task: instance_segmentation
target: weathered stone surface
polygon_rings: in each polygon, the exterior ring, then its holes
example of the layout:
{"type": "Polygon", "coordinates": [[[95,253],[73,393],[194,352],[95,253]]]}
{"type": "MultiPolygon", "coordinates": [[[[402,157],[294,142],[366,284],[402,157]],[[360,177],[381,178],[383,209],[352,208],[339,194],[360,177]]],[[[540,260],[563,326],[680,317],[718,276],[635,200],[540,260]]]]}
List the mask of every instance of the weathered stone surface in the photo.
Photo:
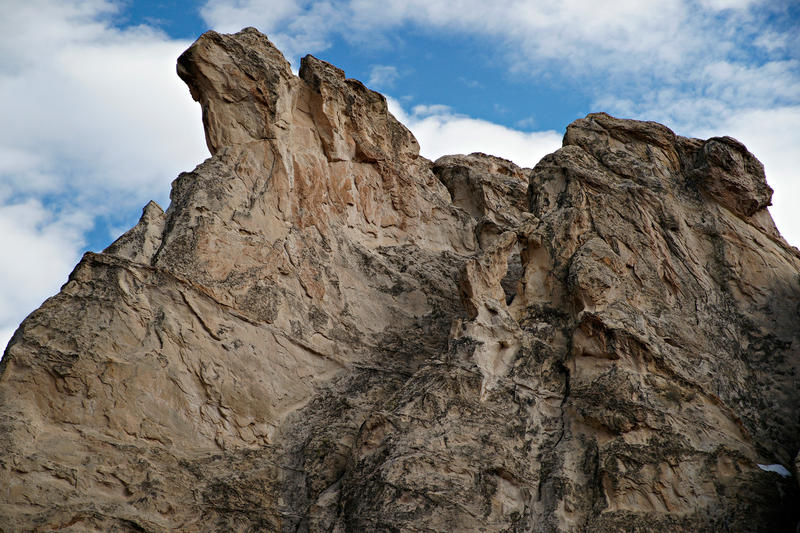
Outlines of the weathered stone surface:
{"type": "Polygon", "coordinates": [[[486,154],[447,156],[433,163],[420,156],[414,136],[388,113],[385,99],[329,64],[306,56],[297,77],[266,37],[248,28],[233,36],[208,32],[180,57],[177,70],[201,105],[211,158],[174,182],[168,210],[148,203],[138,224],[102,253],[85,255],[62,290],[23,322],[0,361],[0,531],[135,531],[793,531],[798,518],[798,482],[757,466],[781,464],[797,475],[800,350],[800,254],[781,239],[766,209],[771,197],[760,163],[733,138],[685,139],[660,125],[593,114],[568,126],[563,147],[529,170],[486,154]]]}
{"type": "Polygon", "coordinates": [[[157,203],[150,201],[143,209],[141,218],[137,224],[120,237],[106,249],[105,253],[125,258],[135,262],[149,264],[161,244],[165,221],[164,211],[157,203]]]}

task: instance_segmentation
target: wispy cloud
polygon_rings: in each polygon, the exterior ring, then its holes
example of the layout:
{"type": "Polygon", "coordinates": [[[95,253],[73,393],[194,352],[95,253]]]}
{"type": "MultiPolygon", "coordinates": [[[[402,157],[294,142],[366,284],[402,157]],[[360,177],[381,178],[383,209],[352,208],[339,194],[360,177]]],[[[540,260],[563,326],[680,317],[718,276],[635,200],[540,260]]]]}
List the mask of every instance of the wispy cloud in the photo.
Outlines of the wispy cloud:
{"type": "Polygon", "coordinates": [[[395,66],[388,65],[372,65],[367,83],[367,84],[374,89],[389,89],[393,87],[400,74],[395,66]]]}
{"type": "Polygon", "coordinates": [[[479,81],[472,79],[467,78],[463,76],[460,76],[459,79],[465,86],[471,89],[482,89],[485,87],[479,81]]]}
{"type": "MultiPolygon", "coordinates": [[[[409,24],[490,37],[505,54],[510,67],[535,71],[553,67],[572,69],[574,74],[648,72],[664,80],[671,77],[688,63],[699,63],[709,58],[724,57],[738,44],[759,35],[761,30],[753,28],[753,6],[759,2],[740,0],[666,0],[657,3],[628,1],[602,2],[585,0],[526,2],[517,0],[502,0],[488,4],[478,0],[390,0],[378,3],[367,0],[330,0],[322,2],[278,0],[210,0],[201,12],[208,24],[225,31],[235,31],[246,25],[254,25],[273,36],[276,42],[285,42],[289,54],[317,51],[328,46],[334,34],[352,40],[367,39],[379,32],[409,24]]],[[[766,18],[766,6],[758,6],[766,18]]]]}
{"type": "Polygon", "coordinates": [[[788,15],[786,1],[768,2],[753,0],[666,0],[659,2],[604,1],[584,0],[528,2],[504,0],[488,4],[477,0],[446,1],[442,0],[391,0],[379,3],[363,0],[331,0],[323,2],[281,0],[274,9],[274,0],[211,0],[201,12],[209,24],[226,31],[238,30],[242,25],[255,24],[279,42],[286,40],[290,56],[298,46],[302,53],[318,51],[327,47],[335,35],[355,42],[407,24],[486,37],[488,46],[494,46],[510,69],[531,74],[554,70],[578,80],[592,81],[584,89],[601,98],[606,96],[641,97],[655,88],[672,88],[679,92],[711,92],[713,98],[721,98],[732,105],[736,102],[734,92],[745,93],[746,102],[783,97],[797,98],[797,50],[790,53],[784,43],[797,41],[791,30],[776,23],[788,15]],[[783,56],[763,57],[747,51],[759,45],[774,52],[787,51],[783,56]],[[736,87],[729,93],[720,90],[720,81],[736,87]]]}

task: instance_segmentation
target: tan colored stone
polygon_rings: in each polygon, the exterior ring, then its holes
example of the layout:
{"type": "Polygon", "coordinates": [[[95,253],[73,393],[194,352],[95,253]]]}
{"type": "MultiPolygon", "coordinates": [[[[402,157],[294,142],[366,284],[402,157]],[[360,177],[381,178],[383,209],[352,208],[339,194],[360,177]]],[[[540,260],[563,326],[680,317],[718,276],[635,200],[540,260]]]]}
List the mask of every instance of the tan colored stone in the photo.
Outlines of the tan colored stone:
{"type": "Polygon", "coordinates": [[[389,113],[385,99],[331,65],[307,56],[297,77],[267,38],[250,27],[235,35],[205,34],[180,57],[177,69],[201,107],[211,158],[174,180],[169,209],[148,203],[138,224],[100,254],[86,254],[61,290],[21,323],[0,364],[0,531],[792,531],[798,519],[798,484],[757,466],[782,464],[797,474],[800,350],[800,254],[780,237],[767,210],[771,195],[759,163],[740,143],[728,138],[682,139],[662,125],[593,114],[568,126],[563,147],[530,169],[480,153],[425,160],[412,134],[389,113]]]}

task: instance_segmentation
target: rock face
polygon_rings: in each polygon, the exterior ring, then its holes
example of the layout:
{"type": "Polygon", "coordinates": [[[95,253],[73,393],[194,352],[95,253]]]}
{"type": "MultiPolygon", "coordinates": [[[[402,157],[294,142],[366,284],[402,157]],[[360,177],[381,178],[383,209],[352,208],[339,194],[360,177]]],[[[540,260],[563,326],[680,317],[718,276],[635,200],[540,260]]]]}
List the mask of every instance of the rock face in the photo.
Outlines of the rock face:
{"type": "Polygon", "coordinates": [[[530,170],[482,153],[426,161],[411,133],[388,112],[385,99],[327,63],[307,56],[296,78],[278,50],[256,29],[232,35],[205,34],[179,58],[177,70],[201,105],[210,158],[174,182],[168,211],[149,203],[139,223],[101,254],[87,253],[60,292],[22,322],[0,364],[0,530],[5,531],[670,531],[794,531],[800,509],[794,464],[800,441],[800,326],[800,255],[780,237],[766,208],[772,196],[759,161],[733,138],[681,138],[662,125],[593,114],[568,126],[562,147],[530,170]]]}

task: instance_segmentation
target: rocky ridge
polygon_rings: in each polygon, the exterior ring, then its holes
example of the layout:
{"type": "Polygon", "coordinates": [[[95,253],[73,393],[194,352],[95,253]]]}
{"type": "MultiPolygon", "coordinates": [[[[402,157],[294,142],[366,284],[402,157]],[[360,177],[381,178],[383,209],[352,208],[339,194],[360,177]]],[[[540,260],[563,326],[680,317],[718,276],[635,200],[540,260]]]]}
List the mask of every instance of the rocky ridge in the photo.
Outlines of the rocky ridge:
{"type": "Polygon", "coordinates": [[[793,531],[799,517],[796,456],[800,443],[798,372],[800,365],[800,254],[780,237],[767,210],[772,194],[759,161],[733,138],[687,139],[661,125],[592,114],[569,125],[561,148],[530,170],[482,153],[425,160],[413,135],[388,112],[385,98],[316,57],[304,57],[298,76],[267,38],[251,28],[234,35],[206,33],[178,59],[178,72],[200,104],[211,158],[175,179],[167,212],[151,201],[138,224],[102,253],[87,253],[60,292],[27,318],[11,340],[0,365],[0,531],[653,531],[793,531]],[[788,478],[758,465],[780,465],[793,471],[788,478]]]}

